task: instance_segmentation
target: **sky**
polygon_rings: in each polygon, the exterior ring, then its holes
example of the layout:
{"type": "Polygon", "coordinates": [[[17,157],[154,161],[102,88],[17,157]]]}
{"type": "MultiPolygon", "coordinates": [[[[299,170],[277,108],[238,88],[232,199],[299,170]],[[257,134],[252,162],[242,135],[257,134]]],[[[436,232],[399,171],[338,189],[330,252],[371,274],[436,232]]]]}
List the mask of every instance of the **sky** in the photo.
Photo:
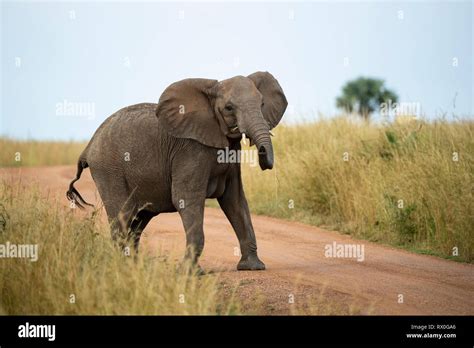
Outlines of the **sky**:
{"type": "Polygon", "coordinates": [[[88,140],[103,120],[122,107],[143,102],[157,102],[162,91],[171,83],[189,77],[201,77],[221,80],[238,75],[248,75],[259,70],[271,72],[279,81],[290,104],[282,121],[289,123],[315,119],[320,115],[331,117],[337,114],[335,100],[345,82],[360,76],[380,78],[398,94],[401,102],[418,104],[422,116],[433,119],[440,116],[474,118],[473,94],[473,1],[390,1],[238,2],[146,2],[2,1],[1,6],[1,96],[0,135],[19,139],[88,140]]]}

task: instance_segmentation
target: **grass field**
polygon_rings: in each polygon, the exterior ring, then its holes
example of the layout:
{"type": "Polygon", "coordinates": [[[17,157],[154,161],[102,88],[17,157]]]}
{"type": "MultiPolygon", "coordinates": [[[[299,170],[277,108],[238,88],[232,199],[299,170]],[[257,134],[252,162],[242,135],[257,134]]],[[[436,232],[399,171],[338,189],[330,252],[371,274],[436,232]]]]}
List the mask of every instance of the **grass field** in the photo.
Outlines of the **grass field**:
{"type": "Polygon", "coordinates": [[[470,262],[474,260],[474,199],[473,194],[474,172],[474,121],[444,122],[413,122],[381,126],[351,120],[346,117],[297,126],[280,126],[275,131],[274,143],[277,163],[272,171],[261,172],[258,167],[243,166],[246,193],[252,212],[330,227],[357,237],[401,247],[414,251],[470,262]]]}
{"type": "Polygon", "coordinates": [[[43,141],[21,141],[5,138],[0,138],[0,167],[25,166],[54,165],[60,165],[73,164],[77,163],[78,157],[87,144],[87,142],[43,141]]]}
{"type": "MultiPolygon", "coordinates": [[[[38,246],[35,252],[28,258],[6,257],[2,248],[0,263],[0,315],[221,315],[268,314],[263,293],[246,299],[239,298],[238,288],[240,284],[223,279],[217,274],[196,275],[189,264],[180,262],[182,256],[158,250],[152,254],[143,252],[138,255],[125,255],[111,241],[108,225],[99,217],[100,211],[79,214],[46,196],[38,187],[0,181],[0,248],[16,245],[38,246]]],[[[307,315],[344,315],[359,314],[361,310],[355,302],[346,306],[325,295],[324,289],[289,306],[288,314],[307,315]]],[[[295,283],[294,288],[297,292],[299,285],[295,283]]]]}
{"type": "Polygon", "coordinates": [[[101,314],[105,315],[120,314],[171,314],[175,315],[190,314],[239,314],[239,307],[232,295],[222,293],[217,277],[212,275],[198,276],[187,272],[188,265],[179,264],[171,255],[153,255],[125,256],[112,242],[106,224],[101,224],[96,214],[83,218],[56,202],[40,199],[40,192],[34,189],[0,183],[0,244],[38,244],[37,261],[33,262],[28,259],[4,258],[0,263],[0,314],[101,314]]]}
{"type": "MultiPolygon", "coordinates": [[[[244,187],[252,212],[329,227],[357,237],[401,247],[414,251],[469,262],[474,261],[474,199],[473,195],[474,169],[474,121],[441,121],[430,122],[417,121],[403,124],[379,125],[356,121],[343,117],[293,126],[280,126],[276,128],[274,142],[276,163],[274,170],[262,172],[259,168],[243,164],[244,187]]],[[[74,164],[86,143],[58,142],[20,142],[5,139],[1,141],[0,166],[74,164]],[[22,161],[16,161],[19,152],[22,161]]]]}

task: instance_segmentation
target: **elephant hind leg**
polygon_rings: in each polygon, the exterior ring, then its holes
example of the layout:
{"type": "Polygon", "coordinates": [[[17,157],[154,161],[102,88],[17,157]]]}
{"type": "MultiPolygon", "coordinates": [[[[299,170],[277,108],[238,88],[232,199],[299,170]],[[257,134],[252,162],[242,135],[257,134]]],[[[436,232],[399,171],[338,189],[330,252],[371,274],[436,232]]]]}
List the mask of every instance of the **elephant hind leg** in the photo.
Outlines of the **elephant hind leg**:
{"type": "Polygon", "coordinates": [[[133,242],[133,246],[136,252],[138,252],[139,243],[143,231],[151,219],[159,214],[145,210],[139,210],[132,220],[130,226],[128,230],[129,238],[130,241],[133,242]]]}
{"type": "Polygon", "coordinates": [[[140,210],[136,208],[136,205],[132,208],[127,209],[125,204],[123,209],[121,209],[116,217],[111,219],[111,227],[112,239],[123,249],[129,246],[133,247],[134,251],[138,252],[139,243],[144,229],[152,218],[157,215],[157,213],[142,209],[140,210]]]}
{"type": "MultiPolygon", "coordinates": [[[[92,170],[92,175],[97,187],[105,208],[108,218],[110,226],[112,240],[116,242],[122,249],[127,245],[131,228],[135,217],[138,212],[138,205],[135,201],[134,192],[129,192],[127,185],[124,180],[116,177],[114,178],[108,173],[100,172],[92,170]]],[[[135,229],[140,228],[144,224],[137,221],[133,227],[135,229]]]]}

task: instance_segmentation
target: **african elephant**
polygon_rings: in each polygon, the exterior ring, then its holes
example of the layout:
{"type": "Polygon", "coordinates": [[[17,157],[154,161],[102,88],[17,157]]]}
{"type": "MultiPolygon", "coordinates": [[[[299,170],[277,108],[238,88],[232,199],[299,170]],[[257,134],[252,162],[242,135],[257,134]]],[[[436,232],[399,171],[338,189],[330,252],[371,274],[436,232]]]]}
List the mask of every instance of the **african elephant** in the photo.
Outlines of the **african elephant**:
{"type": "Polygon", "coordinates": [[[287,100],[277,80],[269,72],[257,72],[246,77],[238,76],[223,81],[195,78],[182,80],[172,84],[161,95],[158,104],[146,103],[129,106],[118,111],[105,120],[97,130],[78,160],[76,177],[70,184],[66,197],[81,208],[87,204],[73,185],[80,177],[83,169],[89,167],[108,215],[113,239],[120,242],[122,246],[130,244],[137,249],[142,231],[150,220],[160,213],[179,212],[186,234],[186,257],[196,264],[204,246],[203,217],[206,198],[216,198],[238,237],[242,256],[237,266],[237,270],[264,270],[266,265],[258,258],[256,240],[248,206],[243,190],[240,163],[220,163],[216,160],[219,149],[241,150],[240,140],[245,134],[258,149],[258,161],[262,170],[271,169],[274,163],[274,156],[270,133],[279,122],[287,106],[287,100]]]}

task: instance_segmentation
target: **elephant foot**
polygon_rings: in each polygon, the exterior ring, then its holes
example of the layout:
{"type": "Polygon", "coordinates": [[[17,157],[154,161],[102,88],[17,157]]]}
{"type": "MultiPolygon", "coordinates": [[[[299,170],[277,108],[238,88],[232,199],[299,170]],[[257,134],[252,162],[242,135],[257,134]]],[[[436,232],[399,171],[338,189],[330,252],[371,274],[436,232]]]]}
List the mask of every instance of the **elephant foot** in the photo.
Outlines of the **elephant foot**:
{"type": "Polygon", "coordinates": [[[207,274],[207,273],[200,265],[196,265],[194,269],[194,274],[198,276],[202,276],[207,274]]]}
{"type": "Polygon", "coordinates": [[[246,258],[242,258],[239,262],[237,266],[237,270],[265,270],[265,264],[259,259],[257,255],[251,255],[246,258]]]}
{"type": "Polygon", "coordinates": [[[200,276],[208,274],[206,273],[202,267],[198,264],[190,264],[185,260],[180,265],[179,264],[177,269],[179,273],[184,273],[188,275],[193,275],[200,276]]]}

